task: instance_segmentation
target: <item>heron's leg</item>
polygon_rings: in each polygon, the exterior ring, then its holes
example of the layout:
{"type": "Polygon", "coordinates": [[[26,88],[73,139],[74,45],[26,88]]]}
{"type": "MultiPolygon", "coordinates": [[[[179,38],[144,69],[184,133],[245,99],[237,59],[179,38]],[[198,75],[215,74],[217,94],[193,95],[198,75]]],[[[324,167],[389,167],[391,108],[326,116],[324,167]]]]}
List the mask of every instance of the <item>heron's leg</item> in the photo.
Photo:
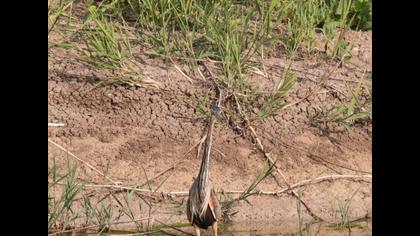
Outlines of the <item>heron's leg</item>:
{"type": "Polygon", "coordinates": [[[194,228],[196,233],[196,236],[200,236],[200,228],[194,224],[194,228]]]}
{"type": "Polygon", "coordinates": [[[218,230],[217,224],[218,226],[217,221],[215,221],[212,226],[213,231],[214,235],[215,236],[219,235],[216,233],[218,233],[217,230],[218,232],[217,228],[218,230]]]}

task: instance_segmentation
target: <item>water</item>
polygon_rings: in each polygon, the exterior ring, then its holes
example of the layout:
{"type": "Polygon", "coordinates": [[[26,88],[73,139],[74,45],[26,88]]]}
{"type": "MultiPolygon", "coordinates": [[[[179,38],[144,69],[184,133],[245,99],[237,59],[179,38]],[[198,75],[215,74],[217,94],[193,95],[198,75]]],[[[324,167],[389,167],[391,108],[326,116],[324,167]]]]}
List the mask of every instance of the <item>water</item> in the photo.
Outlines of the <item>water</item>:
{"type": "MultiPolygon", "coordinates": [[[[352,224],[351,230],[347,229],[339,230],[331,224],[323,223],[303,224],[300,232],[297,224],[292,224],[269,222],[245,222],[229,224],[224,224],[219,226],[219,235],[238,236],[281,236],[285,235],[308,236],[313,236],[317,235],[322,236],[368,236],[372,235],[371,230],[371,220],[366,220],[352,224]]],[[[157,230],[144,233],[138,233],[128,230],[121,230],[103,234],[104,235],[119,235],[117,236],[128,235],[132,236],[141,235],[180,235],[178,236],[189,235],[173,229],[169,228],[163,228],[164,232],[157,230]]],[[[78,235],[83,236],[87,236],[98,235],[92,232],[88,234],[86,233],[69,233],[65,235],[72,236],[78,235]]],[[[201,230],[201,236],[213,235],[211,228],[207,230],[201,230]]],[[[194,234],[194,231],[192,227],[184,227],[179,230],[189,233],[194,234]]]]}
{"type": "Polygon", "coordinates": [[[362,221],[364,222],[353,223],[350,231],[347,229],[340,230],[330,224],[324,223],[302,224],[300,232],[297,224],[279,224],[259,222],[260,223],[242,223],[238,223],[228,226],[220,231],[220,235],[250,236],[269,235],[292,235],[313,236],[317,235],[322,236],[342,236],[346,235],[359,236],[366,236],[371,235],[371,221],[362,221]]]}

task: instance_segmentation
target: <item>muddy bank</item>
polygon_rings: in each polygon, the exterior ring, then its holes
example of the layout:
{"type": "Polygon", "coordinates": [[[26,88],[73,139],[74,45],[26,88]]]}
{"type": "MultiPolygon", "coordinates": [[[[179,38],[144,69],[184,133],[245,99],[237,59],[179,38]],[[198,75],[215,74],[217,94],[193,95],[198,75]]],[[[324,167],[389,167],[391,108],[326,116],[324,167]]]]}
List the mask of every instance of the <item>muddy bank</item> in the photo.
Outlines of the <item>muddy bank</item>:
{"type": "MultiPolygon", "coordinates": [[[[202,137],[206,125],[205,116],[196,109],[201,105],[209,104],[215,93],[205,82],[195,81],[191,84],[170,64],[144,56],[141,70],[147,76],[161,83],[163,89],[157,89],[116,85],[98,86],[95,73],[80,63],[71,59],[49,62],[48,93],[48,122],[63,122],[65,127],[48,127],[48,137],[97,168],[106,172],[109,177],[127,186],[136,185],[172,167],[168,173],[155,179],[151,185],[158,186],[160,182],[167,178],[166,182],[160,187],[159,192],[187,192],[198,171],[200,162],[194,151],[187,153],[202,137]]],[[[330,108],[351,95],[348,88],[355,85],[364,74],[370,72],[370,33],[358,33],[352,37],[361,42],[352,62],[344,65],[332,73],[326,85],[320,93],[302,100],[316,84],[314,83],[331,65],[321,59],[306,59],[292,64],[299,79],[286,100],[290,103],[300,102],[265,119],[255,119],[251,121],[266,150],[277,160],[278,166],[291,184],[321,176],[338,175],[354,175],[359,173],[348,168],[371,172],[371,125],[356,124],[351,133],[338,125],[330,127],[329,133],[318,127],[311,126],[310,117],[319,110],[330,108]],[[313,156],[322,157],[322,162],[313,156]]],[[[214,131],[213,152],[210,176],[218,192],[244,190],[267,162],[249,137],[240,135],[225,124],[217,123],[214,131]]],[[[302,197],[316,214],[331,221],[339,221],[338,210],[341,204],[351,197],[349,219],[357,219],[371,214],[371,183],[367,181],[354,181],[349,179],[331,180],[301,187],[302,197]]],[[[238,213],[231,218],[235,225],[249,225],[245,222],[280,222],[297,222],[296,199],[288,194],[274,196],[261,195],[249,197],[249,203],[241,202],[234,207],[238,213]]],[[[183,212],[186,196],[156,199],[154,216],[165,222],[187,222],[183,212]]],[[[248,78],[248,83],[262,91],[268,91],[277,84],[287,62],[285,58],[270,58],[266,65],[268,77],[252,74],[248,78]]],[[[49,143],[48,147],[49,165],[54,157],[60,171],[65,171],[66,153],[49,143]]],[[[257,188],[262,191],[276,191],[287,186],[277,173],[277,181],[272,177],[265,179],[257,188]]],[[[103,178],[81,164],[78,178],[87,179],[94,183],[105,183],[103,178]]],[[[256,228],[246,230],[263,232],[266,227],[257,228],[263,224],[255,224],[256,228]]],[[[277,230],[284,232],[297,232],[292,226],[277,230]]],[[[148,216],[147,211],[137,210],[138,217],[148,216]]],[[[305,222],[311,221],[309,215],[303,210],[305,222]]],[[[64,57],[68,51],[56,51],[64,57]]],[[[222,200],[233,196],[221,194],[222,200]]]]}

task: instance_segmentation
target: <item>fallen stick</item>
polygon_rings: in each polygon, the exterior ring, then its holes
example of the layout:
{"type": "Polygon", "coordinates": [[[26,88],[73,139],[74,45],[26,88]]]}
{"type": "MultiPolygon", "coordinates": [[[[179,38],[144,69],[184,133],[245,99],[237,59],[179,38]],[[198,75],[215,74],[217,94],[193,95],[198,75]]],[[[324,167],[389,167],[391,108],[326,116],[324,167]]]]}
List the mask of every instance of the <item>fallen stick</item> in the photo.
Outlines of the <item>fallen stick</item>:
{"type": "MultiPolygon", "coordinates": [[[[372,175],[328,175],[319,177],[316,178],[303,180],[290,186],[290,188],[283,188],[277,191],[273,191],[255,190],[250,193],[265,195],[278,195],[286,192],[291,189],[293,189],[304,186],[318,183],[326,181],[330,181],[342,179],[352,180],[359,181],[366,181],[371,182],[366,179],[372,179],[372,175]]],[[[85,187],[108,188],[116,188],[129,190],[148,193],[154,193],[148,189],[142,189],[129,187],[109,185],[85,185],[85,187]]],[[[155,193],[160,195],[175,196],[187,196],[189,192],[187,191],[173,191],[169,192],[163,192],[155,193]]],[[[218,193],[231,194],[241,194],[246,190],[230,190],[228,191],[218,191],[218,193]]]]}
{"type": "MultiPolygon", "coordinates": [[[[310,179],[304,180],[295,184],[291,185],[291,189],[293,189],[304,186],[317,183],[334,180],[341,179],[359,179],[359,181],[364,181],[363,179],[368,178],[366,179],[370,179],[373,177],[370,175],[328,175],[330,176],[326,176],[318,177],[314,179],[310,179]]],[[[288,189],[289,188],[285,188],[278,191],[272,192],[265,192],[261,191],[257,193],[263,194],[278,195],[287,191],[288,189]]]]}
{"type": "Polygon", "coordinates": [[[97,188],[102,188],[115,189],[130,190],[140,192],[144,192],[149,193],[154,192],[148,189],[144,189],[133,187],[129,187],[118,185],[104,185],[88,184],[83,185],[86,187],[97,188]]]}

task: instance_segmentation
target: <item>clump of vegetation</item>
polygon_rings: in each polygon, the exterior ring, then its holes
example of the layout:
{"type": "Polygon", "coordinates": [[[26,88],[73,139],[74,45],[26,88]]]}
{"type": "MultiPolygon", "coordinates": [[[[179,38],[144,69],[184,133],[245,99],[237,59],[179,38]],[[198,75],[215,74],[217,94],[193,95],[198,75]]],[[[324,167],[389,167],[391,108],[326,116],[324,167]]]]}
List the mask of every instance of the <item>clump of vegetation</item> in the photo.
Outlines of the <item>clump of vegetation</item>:
{"type": "MultiPolygon", "coordinates": [[[[53,157],[52,163],[49,167],[48,176],[48,232],[57,234],[61,232],[84,231],[88,230],[103,233],[115,231],[113,226],[122,223],[132,223],[136,228],[131,232],[160,232],[166,228],[175,226],[161,225],[158,224],[153,226],[149,223],[155,209],[152,198],[137,192],[132,189],[124,190],[92,191],[87,188],[89,180],[80,180],[77,176],[78,165],[69,160],[65,170],[57,171],[57,165],[53,157]],[[145,212],[149,214],[149,218],[138,219],[138,212],[145,212]],[[121,221],[124,216],[126,220],[121,221]]],[[[152,194],[156,193],[171,175],[169,175],[159,182],[156,182],[156,188],[152,184],[145,171],[147,181],[141,185],[146,185],[152,194]]]]}
{"type": "Polygon", "coordinates": [[[357,189],[350,197],[343,200],[336,198],[336,206],[331,206],[335,218],[339,218],[340,222],[336,224],[334,224],[328,225],[333,229],[342,231],[343,230],[349,230],[349,233],[352,228],[361,228],[363,227],[350,219],[350,206],[351,202],[357,193],[358,191],[357,189]]]}
{"type": "Polygon", "coordinates": [[[351,91],[352,96],[351,96],[350,100],[337,106],[333,106],[332,108],[326,110],[322,110],[310,117],[310,123],[314,126],[318,127],[323,124],[325,128],[330,123],[336,123],[343,126],[351,132],[353,124],[358,123],[363,123],[370,122],[372,118],[372,103],[371,90],[361,82],[354,91],[351,91]]]}
{"type": "Polygon", "coordinates": [[[74,202],[76,195],[80,193],[83,188],[84,183],[80,183],[80,184],[76,182],[76,165],[68,162],[68,171],[65,175],[61,176],[57,175],[57,170],[54,159],[53,165],[48,174],[49,178],[48,189],[48,230],[55,228],[64,230],[68,228],[74,227],[76,220],[81,216],[76,212],[74,210],[74,202]],[[59,197],[51,195],[59,191],[59,187],[61,187],[61,193],[59,197]],[[61,181],[65,181],[63,185],[59,186],[58,185],[61,181]]]}
{"type": "Polygon", "coordinates": [[[290,69],[290,65],[289,64],[289,68],[286,69],[284,73],[283,78],[277,88],[274,92],[263,104],[259,111],[259,115],[263,118],[265,118],[269,116],[274,114],[288,104],[285,100],[287,94],[289,93],[297,79],[296,75],[288,70],[290,69]]]}
{"type": "Polygon", "coordinates": [[[338,1],[330,0],[325,0],[325,6],[327,10],[328,8],[326,19],[323,23],[328,22],[340,22],[343,16],[346,23],[351,23],[350,26],[355,29],[367,30],[371,29],[372,25],[372,1],[368,0],[342,0],[338,1]],[[345,11],[342,9],[349,9],[345,11]]]}

